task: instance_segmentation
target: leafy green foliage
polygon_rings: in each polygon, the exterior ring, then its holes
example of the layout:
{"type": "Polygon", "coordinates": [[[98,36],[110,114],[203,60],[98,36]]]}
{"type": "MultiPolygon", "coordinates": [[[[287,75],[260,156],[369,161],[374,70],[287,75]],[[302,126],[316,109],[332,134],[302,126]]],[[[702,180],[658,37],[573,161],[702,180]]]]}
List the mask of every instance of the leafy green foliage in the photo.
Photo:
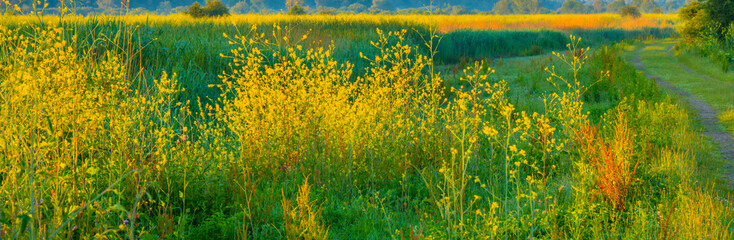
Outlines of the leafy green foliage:
{"type": "Polygon", "coordinates": [[[640,5],[639,8],[639,10],[646,13],[650,13],[654,12],[655,9],[660,7],[655,2],[654,0],[643,0],[640,5]]]}
{"type": "Polygon", "coordinates": [[[190,6],[185,13],[195,18],[208,17],[215,17],[229,15],[229,8],[222,3],[221,0],[207,0],[206,5],[202,8],[200,4],[196,2],[190,6]]]}
{"type": "Polygon", "coordinates": [[[578,14],[587,13],[590,11],[589,7],[585,5],[581,2],[577,0],[566,0],[558,11],[559,13],[566,14],[578,14]]]}
{"type": "Polygon", "coordinates": [[[708,23],[709,19],[707,12],[703,10],[704,5],[698,1],[692,1],[679,10],[679,17],[683,23],[679,29],[681,35],[688,39],[692,39],[696,38],[700,36],[706,24],[708,23]]]}
{"type": "Polygon", "coordinates": [[[253,8],[246,2],[248,1],[240,1],[230,8],[231,12],[235,13],[236,14],[243,14],[252,12],[253,8]]]}
{"type": "Polygon", "coordinates": [[[624,17],[638,18],[642,15],[641,14],[638,8],[633,6],[625,6],[620,8],[620,14],[624,17]]]}
{"type": "Polygon", "coordinates": [[[721,40],[726,32],[726,26],[729,26],[734,23],[734,0],[708,0],[703,3],[703,7],[708,15],[709,19],[720,24],[720,25],[725,27],[720,29],[718,33],[721,40]]]}
{"type": "Polygon", "coordinates": [[[198,2],[194,2],[187,10],[185,13],[195,18],[204,17],[205,15],[201,6],[198,2]]]}
{"type": "Polygon", "coordinates": [[[306,14],[306,10],[301,6],[297,4],[295,4],[291,6],[288,11],[288,14],[293,15],[304,15],[306,14]]]}
{"type": "Polygon", "coordinates": [[[493,9],[493,13],[498,14],[536,14],[545,13],[549,11],[542,7],[541,3],[537,0],[501,0],[496,2],[493,9]]]}
{"type": "Polygon", "coordinates": [[[229,8],[220,1],[222,0],[207,0],[206,5],[203,9],[204,14],[209,17],[213,17],[229,15],[229,8]]]}
{"type": "Polygon", "coordinates": [[[393,1],[387,0],[372,0],[372,4],[370,10],[392,11],[396,10],[396,8],[393,3],[393,1]]]}
{"type": "Polygon", "coordinates": [[[607,12],[618,13],[620,12],[622,7],[626,6],[626,4],[625,0],[613,0],[612,2],[607,5],[607,12]]]}
{"type": "Polygon", "coordinates": [[[599,12],[603,12],[605,7],[603,2],[601,1],[603,0],[595,0],[592,4],[593,11],[599,13],[599,12]]]}
{"type": "Polygon", "coordinates": [[[679,17],[683,22],[679,30],[689,44],[683,45],[694,48],[701,56],[710,58],[713,63],[719,66],[726,73],[729,69],[731,64],[734,63],[734,19],[734,1],[710,1],[704,2],[692,1],[679,11],[679,17]]]}

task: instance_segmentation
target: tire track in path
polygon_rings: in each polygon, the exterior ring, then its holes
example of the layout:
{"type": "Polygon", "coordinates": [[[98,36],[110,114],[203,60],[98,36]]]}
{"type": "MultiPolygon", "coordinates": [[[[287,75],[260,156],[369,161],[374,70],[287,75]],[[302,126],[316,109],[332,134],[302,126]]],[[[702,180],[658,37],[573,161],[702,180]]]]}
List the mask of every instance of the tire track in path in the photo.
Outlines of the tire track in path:
{"type": "MultiPolygon", "coordinates": [[[[663,80],[658,76],[651,74],[641,60],[641,52],[644,47],[636,51],[633,64],[649,78],[654,79],[658,85],[662,86],[683,97],[696,112],[696,118],[698,118],[705,129],[704,135],[707,136],[718,145],[719,151],[724,159],[728,162],[734,161],[734,138],[724,130],[718,119],[716,110],[709,104],[682,89],[675,86],[663,80]]],[[[714,80],[710,76],[699,74],[682,63],[678,62],[681,68],[693,75],[709,80],[714,80]]],[[[734,183],[734,169],[729,169],[728,177],[731,183],[734,183]]],[[[669,54],[672,47],[666,51],[669,54]]]]}

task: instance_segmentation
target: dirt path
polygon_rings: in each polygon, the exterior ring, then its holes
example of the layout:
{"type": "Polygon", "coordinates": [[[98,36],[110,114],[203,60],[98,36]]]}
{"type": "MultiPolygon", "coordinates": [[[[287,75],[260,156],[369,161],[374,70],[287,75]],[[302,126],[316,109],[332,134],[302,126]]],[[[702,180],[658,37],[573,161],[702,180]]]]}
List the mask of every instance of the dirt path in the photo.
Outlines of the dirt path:
{"type": "MultiPolygon", "coordinates": [[[[719,146],[719,150],[725,160],[728,162],[734,161],[734,138],[724,130],[717,117],[717,112],[707,103],[687,92],[663,80],[658,76],[653,75],[649,73],[646,67],[641,60],[641,52],[643,48],[637,50],[633,63],[639,70],[645,73],[647,77],[653,79],[660,85],[685,98],[690,105],[696,112],[698,118],[705,129],[704,134],[709,137],[719,146]]],[[[704,75],[698,73],[681,63],[679,63],[680,67],[686,71],[692,74],[705,79],[713,80],[710,76],[704,75]]],[[[734,184],[734,169],[729,169],[729,178],[734,184]]],[[[666,51],[670,54],[672,47],[666,51]]]]}

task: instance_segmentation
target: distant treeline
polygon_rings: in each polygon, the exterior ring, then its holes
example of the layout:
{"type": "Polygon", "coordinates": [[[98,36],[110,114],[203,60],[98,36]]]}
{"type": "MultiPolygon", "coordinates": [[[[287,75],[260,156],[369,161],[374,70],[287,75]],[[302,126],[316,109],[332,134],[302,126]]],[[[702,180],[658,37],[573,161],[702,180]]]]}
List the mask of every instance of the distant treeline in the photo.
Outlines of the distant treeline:
{"type": "MultiPolygon", "coordinates": [[[[279,13],[296,4],[304,7],[309,13],[318,14],[363,13],[404,14],[425,14],[425,13],[458,15],[463,14],[527,14],[550,13],[587,13],[618,12],[622,6],[633,6],[647,13],[664,13],[675,12],[684,5],[685,0],[436,0],[432,2],[428,0],[221,0],[224,4],[230,7],[232,13],[240,14],[247,13],[279,13]]],[[[161,14],[182,12],[196,0],[131,0],[126,8],[133,12],[142,13],[151,12],[161,14]]],[[[115,0],[75,0],[72,5],[80,14],[95,13],[103,13],[112,14],[119,12],[121,1],[115,0]]],[[[31,10],[33,1],[27,0],[10,0],[10,4],[17,4],[25,10],[31,10]]],[[[53,13],[63,0],[45,0],[48,4],[48,12],[53,13]]],[[[13,9],[0,1],[0,10],[7,12],[13,9]]],[[[206,0],[199,0],[200,4],[204,5],[206,0]]],[[[69,6],[69,1],[64,2],[69,6]]]]}

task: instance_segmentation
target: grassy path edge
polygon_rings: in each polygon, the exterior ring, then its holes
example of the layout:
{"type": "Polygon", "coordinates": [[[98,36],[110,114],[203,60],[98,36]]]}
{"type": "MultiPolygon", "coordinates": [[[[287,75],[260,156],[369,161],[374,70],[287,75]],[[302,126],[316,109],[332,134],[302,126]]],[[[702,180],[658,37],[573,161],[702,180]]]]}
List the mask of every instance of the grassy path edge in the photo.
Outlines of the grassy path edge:
{"type": "MultiPolygon", "coordinates": [[[[717,117],[717,111],[709,104],[682,89],[667,82],[658,76],[651,74],[641,60],[641,52],[643,48],[638,48],[635,53],[633,63],[637,69],[643,72],[647,77],[655,80],[657,84],[684,98],[688,103],[696,112],[696,116],[707,131],[703,133],[719,146],[719,151],[724,159],[728,162],[734,161],[734,138],[724,130],[721,130],[722,126],[717,117]]],[[[681,68],[690,73],[703,78],[709,78],[711,77],[696,72],[679,62],[681,68]]],[[[734,169],[729,169],[728,177],[731,183],[734,183],[734,169]]],[[[666,50],[670,54],[672,47],[666,50]]]]}

